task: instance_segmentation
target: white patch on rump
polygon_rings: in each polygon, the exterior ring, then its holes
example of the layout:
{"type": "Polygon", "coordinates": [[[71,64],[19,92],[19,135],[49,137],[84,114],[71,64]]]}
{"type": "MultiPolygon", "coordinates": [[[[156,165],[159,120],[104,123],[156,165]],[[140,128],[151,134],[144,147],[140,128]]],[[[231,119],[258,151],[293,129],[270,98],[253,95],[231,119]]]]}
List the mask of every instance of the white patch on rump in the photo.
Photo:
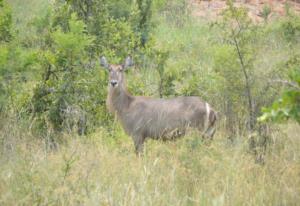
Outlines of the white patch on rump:
{"type": "Polygon", "coordinates": [[[205,130],[208,129],[209,124],[209,120],[210,112],[210,110],[211,112],[210,107],[208,103],[204,103],[206,104],[206,118],[207,116],[205,124],[205,129],[204,127],[205,130]]]}

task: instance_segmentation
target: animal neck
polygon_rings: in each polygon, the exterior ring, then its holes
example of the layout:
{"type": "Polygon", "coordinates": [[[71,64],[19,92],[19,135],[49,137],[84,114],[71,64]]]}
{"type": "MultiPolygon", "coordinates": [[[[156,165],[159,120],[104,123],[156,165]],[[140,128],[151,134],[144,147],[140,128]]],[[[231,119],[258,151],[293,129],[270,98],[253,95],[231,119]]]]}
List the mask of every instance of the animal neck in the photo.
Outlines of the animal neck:
{"type": "Polygon", "coordinates": [[[108,97],[107,101],[109,110],[111,113],[116,113],[119,115],[123,113],[129,106],[131,102],[132,102],[134,98],[127,90],[125,85],[124,84],[119,87],[120,88],[115,89],[110,87],[109,90],[108,97]]]}

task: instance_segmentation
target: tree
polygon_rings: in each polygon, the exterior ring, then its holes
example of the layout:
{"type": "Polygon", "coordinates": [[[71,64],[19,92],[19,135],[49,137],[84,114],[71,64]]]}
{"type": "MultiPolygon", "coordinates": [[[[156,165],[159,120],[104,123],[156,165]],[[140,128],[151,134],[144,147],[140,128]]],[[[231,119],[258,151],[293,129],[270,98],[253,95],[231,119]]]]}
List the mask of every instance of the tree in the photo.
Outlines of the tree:
{"type": "MultiPolygon", "coordinates": [[[[255,130],[256,122],[256,115],[254,102],[253,87],[255,82],[253,73],[254,69],[253,62],[255,58],[255,47],[252,47],[251,43],[255,38],[257,29],[251,22],[247,15],[247,11],[243,7],[238,8],[234,6],[232,0],[227,1],[228,8],[223,11],[223,21],[220,25],[223,31],[223,40],[222,45],[216,57],[216,71],[224,77],[226,87],[224,88],[226,97],[225,99],[230,100],[226,103],[227,107],[226,112],[229,121],[227,122],[229,130],[234,131],[231,127],[237,123],[232,115],[238,115],[238,111],[233,111],[239,106],[234,104],[244,104],[245,99],[247,107],[246,109],[248,117],[247,116],[248,128],[251,133],[255,130]]],[[[236,119],[242,119],[240,117],[236,119]]]]}
{"type": "MultiPolygon", "coordinates": [[[[90,100],[91,93],[86,92],[86,85],[80,84],[80,81],[85,81],[81,78],[89,78],[91,72],[84,67],[88,58],[86,50],[91,46],[94,40],[94,37],[86,33],[86,27],[83,21],[77,19],[75,12],[71,17],[68,23],[69,30],[64,32],[62,27],[57,27],[50,35],[52,44],[46,50],[42,51],[41,50],[40,59],[41,64],[44,69],[43,78],[41,82],[36,86],[32,100],[34,117],[43,129],[49,122],[52,129],[59,131],[64,128],[72,129],[74,124],[85,124],[86,115],[87,107],[83,104],[90,100]]],[[[79,129],[82,134],[86,126],[86,125],[80,125],[79,129]]]]}

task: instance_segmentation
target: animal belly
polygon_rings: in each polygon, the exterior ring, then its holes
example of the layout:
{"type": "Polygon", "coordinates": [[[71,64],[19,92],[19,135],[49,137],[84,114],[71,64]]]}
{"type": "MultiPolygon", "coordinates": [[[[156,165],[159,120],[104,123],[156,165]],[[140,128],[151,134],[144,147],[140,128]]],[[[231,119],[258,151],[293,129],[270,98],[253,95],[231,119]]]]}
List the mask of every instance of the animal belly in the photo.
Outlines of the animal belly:
{"type": "Polygon", "coordinates": [[[183,129],[172,129],[174,130],[167,131],[163,134],[162,134],[160,138],[165,141],[166,140],[172,140],[180,137],[184,135],[185,134],[185,130],[183,129]]]}
{"type": "Polygon", "coordinates": [[[196,127],[197,121],[193,120],[191,117],[182,115],[176,115],[177,112],[171,113],[153,112],[152,114],[148,114],[147,117],[143,117],[139,118],[135,115],[129,115],[127,119],[131,121],[123,121],[123,126],[128,135],[135,136],[141,136],[145,138],[159,139],[166,140],[171,140],[184,135],[187,128],[192,127],[196,127]]]}
{"type": "Polygon", "coordinates": [[[144,135],[146,138],[159,139],[166,141],[168,140],[172,140],[184,135],[185,133],[185,128],[169,128],[165,127],[158,130],[146,130],[144,134],[144,135]]]}

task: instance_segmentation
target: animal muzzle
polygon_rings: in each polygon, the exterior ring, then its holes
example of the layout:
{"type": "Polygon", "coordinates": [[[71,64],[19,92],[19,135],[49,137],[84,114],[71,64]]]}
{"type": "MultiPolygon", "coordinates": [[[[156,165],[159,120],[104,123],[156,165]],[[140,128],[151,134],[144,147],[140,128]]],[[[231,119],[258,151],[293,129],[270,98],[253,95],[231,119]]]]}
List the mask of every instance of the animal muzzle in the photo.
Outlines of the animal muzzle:
{"type": "Polygon", "coordinates": [[[118,82],[116,80],[112,80],[111,82],[110,80],[110,84],[114,87],[117,86],[118,82]]]}

